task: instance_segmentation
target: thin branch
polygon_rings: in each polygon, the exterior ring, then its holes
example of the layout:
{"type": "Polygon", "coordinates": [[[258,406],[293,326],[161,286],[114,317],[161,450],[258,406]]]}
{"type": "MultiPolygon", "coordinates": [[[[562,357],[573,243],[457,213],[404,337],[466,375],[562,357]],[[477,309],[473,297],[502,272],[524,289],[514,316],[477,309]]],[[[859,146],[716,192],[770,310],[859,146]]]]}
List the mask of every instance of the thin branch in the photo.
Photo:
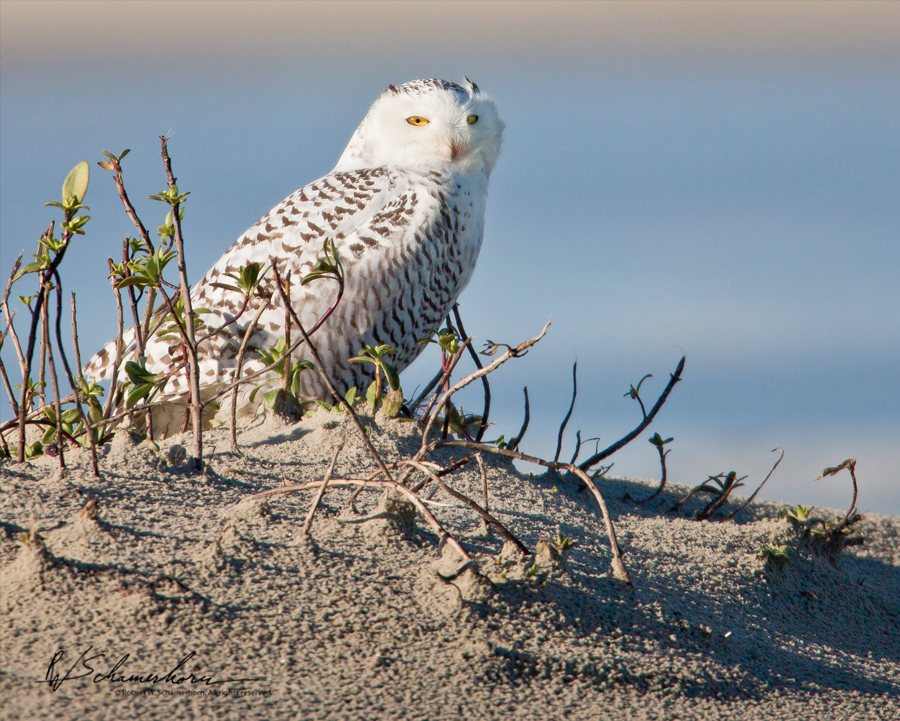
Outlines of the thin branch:
{"type": "MultiPolygon", "coordinates": [[[[489,416],[491,404],[491,391],[488,376],[485,375],[481,377],[484,394],[484,407],[482,415],[482,422],[478,433],[475,438],[476,442],[480,443],[489,425],[489,416]]],[[[454,304],[453,308],[453,312],[457,327],[461,336],[466,339],[469,339],[462,322],[458,306],[458,304],[454,304]]],[[[481,370],[483,365],[478,355],[471,343],[467,345],[470,356],[478,369],[481,370]]]]}
{"type": "MultiPolygon", "coordinates": [[[[49,303],[44,303],[42,310],[42,348],[47,349],[51,379],[55,397],[56,426],[57,434],[56,438],[60,468],[64,471],[66,467],[64,457],[64,445],[62,419],[62,410],[59,391],[58,378],[56,371],[52,347],[50,343],[49,326],[49,303]]],[[[45,284],[45,288],[50,284],[45,284]]],[[[45,292],[49,292],[48,288],[45,292]]]]}
{"type": "Polygon", "coordinates": [[[519,447],[522,439],[527,431],[530,420],[530,407],[527,386],[523,387],[524,401],[524,414],[523,423],[518,434],[514,438],[510,450],[514,450],[519,447]]]}
{"type": "Polygon", "coordinates": [[[351,405],[343,396],[339,394],[325,370],[317,350],[292,307],[290,301],[286,296],[278,270],[273,258],[273,271],[275,275],[276,286],[281,297],[289,311],[315,361],[317,371],[334,399],[345,407],[364,442],[385,477],[393,482],[392,478],[383,461],[365,431],[357,415],[351,405]]]}
{"type": "Polygon", "coordinates": [[[660,484],[656,491],[646,498],[642,500],[637,500],[631,499],[637,504],[645,504],[657,498],[663,491],[667,482],[667,474],[666,457],[670,451],[664,449],[662,443],[654,445],[659,455],[661,470],[661,479],[660,484]]]}
{"type": "MultiPolygon", "coordinates": [[[[452,387],[446,391],[437,404],[438,409],[442,407],[454,394],[479,378],[493,371],[511,358],[517,357],[544,337],[551,323],[549,321],[538,335],[520,344],[514,348],[510,348],[488,366],[476,371],[458,382],[452,387]]],[[[421,460],[422,454],[428,443],[428,436],[437,414],[433,414],[429,419],[423,433],[422,448],[414,460],[421,460]]]]}
{"type": "Polygon", "coordinates": [[[556,471],[563,470],[571,472],[578,476],[592,492],[600,507],[613,555],[612,567],[615,577],[630,584],[630,578],[625,568],[617,542],[615,531],[604,500],[601,493],[594,483],[593,479],[588,476],[582,468],[576,465],[547,461],[543,459],[518,452],[471,441],[435,441],[428,445],[423,455],[427,455],[442,447],[454,447],[467,448],[530,462],[556,471]]]}
{"type": "MultiPolygon", "coordinates": [[[[445,468],[436,467],[440,470],[436,471],[437,475],[442,477],[450,474],[469,464],[476,456],[476,453],[453,462],[445,468]]],[[[427,478],[413,488],[414,492],[418,493],[432,480],[427,478]]],[[[401,461],[390,464],[393,468],[406,462],[401,461]]],[[[424,464],[429,462],[422,461],[424,464]]]]}
{"type": "Polygon", "coordinates": [[[731,520],[753,500],[772,475],[785,456],[784,450],[779,447],[772,450],[772,452],[781,451],[781,455],[763,481],[750,497],[736,510],[723,520],[731,520]]]}
{"type": "Polygon", "coordinates": [[[103,418],[106,419],[109,415],[113,406],[117,389],[118,381],[118,373],[124,351],[124,315],[120,292],[116,287],[116,279],[112,274],[114,265],[111,258],[108,258],[108,264],[110,271],[112,289],[115,297],[117,309],[117,330],[115,356],[107,400],[103,409],[103,418]]]}
{"type": "MultiPolygon", "coordinates": [[[[441,388],[446,388],[449,382],[451,376],[463,354],[465,348],[469,342],[467,338],[454,355],[450,358],[442,372],[438,386],[441,388]]],[[[427,419],[436,418],[444,406],[442,403],[437,403],[439,396],[437,392],[431,397],[430,401],[422,415],[422,418],[427,419]]]]}
{"type": "Polygon", "coordinates": [[[686,358],[682,357],[663,392],[649,413],[644,416],[641,423],[630,433],[604,450],[595,454],[579,465],[580,469],[585,470],[607,458],[625,446],[637,437],[653,420],[666,401],[674,386],[680,381],[686,358]]]}
{"type": "Polygon", "coordinates": [[[558,433],[557,446],[553,462],[557,462],[561,453],[562,445],[565,429],[572,415],[577,395],[577,360],[573,365],[572,375],[573,379],[573,389],[571,402],[567,413],[560,426],[558,433]]]}
{"type": "MultiPolygon", "coordinates": [[[[333,479],[327,484],[334,487],[357,487],[379,489],[392,489],[406,496],[416,507],[426,521],[438,535],[441,543],[448,542],[465,562],[473,562],[472,558],[455,538],[446,530],[440,524],[419,497],[408,488],[392,480],[333,479]]],[[[241,499],[238,503],[248,500],[268,498],[273,496],[315,489],[325,484],[322,480],[283,486],[249,495],[241,499]]]]}
{"type": "Polygon", "coordinates": [[[578,475],[591,491],[600,507],[613,557],[611,563],[614,576],[629,585],[633,585],[627,570],[622,559],[622,555],[618,545],[615,530],[604,499],[593,479],[578,466],[574,465],[568,465],[567,470],[578,475]]]}
{"type": "MultiPolygon", "coordinates": [[[[79,416],[87,434],[89,448],[91,452],[93,470],[96,478],[100,477],[93,433],[87,428],[89,421],[81,403],[79,388],[68,361],[64,348],[61,335],[62,297],[62,291],[61,280],[58,272],[54,272],[57,302],[55,332],[59,352],[68,381],[75,397],[75,403],[79,416]]],[[[76,354],[80,361],[80,353],[78,349],[77,327],[75,319],[75,296],[73,292],[72,299],[73,342],[76,354]]],[[[79,365],[79,377],[83,379],[79,365]]]]}
{"type": "Polygon", "coordinates": [[[444,370],[442,367],[428,383],[420,394],[410,403],[409,407],[410,413],[414,416],[417,409],[425,399],[433,390],[437,386],[444,374],[444,370]]]}
{"type": "Polygon", "coordinates": [[[489,511],[489,498],[487,474],[485,464],[480,453],[479,453],[474,455],[478,464],[482,481],[484,500],[484,507],[485,511],[489,511]]]}
{"type": "MultiPolygon", "coordinates": [[[[251,337],[256,326],[262,314],[267,308],[269,304],[270,298],[265,298],[263,303],[257,311],[247,328],[244,334],[241,345],[237,354],[234,380],[239,381],[242,370],[245,353],[251,337]]],[[[236,435],[236,421],[238,386],[235,385],[232,392],[230,418],[230,433],[232,449],[237,451],[238,447],[236,435]]]]}
{"type": "MultiPolygon", "coordinates": [[[[25,360],[18,336],[13,326],[13,319],[15,312],[10,313],[9,306],[9,297],[13,281],[20,267],[24,251],[20,252],[15,261],[4,291],[2,302],[7,325],[16,351],[20,367],[20,371],[24,372],[25,360]]],[[[18,410],[15,414],[18,415],[18,410]]]]}
{"type": "Polygon", "coordinates": [[[346,441],[346,433],[342,437],[323,478],[322,483],[310,507],[300,533],[304,536],[310,535],[309,534],[314,515],[324,495],[335,468],[338,457],[346,441]]]}
{"type": "Polygon", "coordinates": [[[474,501],[445,483],[442,478],[438,475],[425,464],[417,461],[407,461],[406,463],[424,472],[448,494],[464,503],[477,512],[488,523],[494,526],[510,541],[526,555],[532,555],[532,553],[500,522],[487,511],[474,501]]]}
{"type": "MultiPolygon", "coordinates": [[[[189,388],[191,400],[190,404],[193,438],[192,457],[190,465],[196,472],[203,469],[202,421],[202,408],[200,391],[199,351],[195,336],[194,317],[186,268],[186,262],[180,216],[180,203],[175,202],[171,205],[174,230],[175,245],[177,253],[181,295],[185,322],[185,339],[188,353],[189,369],[189,388]]],[[[176,179],[172,172],[171,162],[167,149],[167,136],[160,136],[161,144],[161,155],[163,159],[169,188],[176,187],[176,179]]]]}

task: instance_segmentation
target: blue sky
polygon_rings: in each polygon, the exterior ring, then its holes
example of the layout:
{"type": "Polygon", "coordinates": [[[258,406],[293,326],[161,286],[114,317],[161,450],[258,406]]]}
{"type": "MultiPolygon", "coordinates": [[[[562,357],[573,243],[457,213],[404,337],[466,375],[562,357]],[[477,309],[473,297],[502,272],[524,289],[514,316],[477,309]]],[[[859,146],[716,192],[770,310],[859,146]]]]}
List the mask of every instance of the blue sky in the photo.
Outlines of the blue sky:
{"type": "MultiPolygon", "coordinates": [[[[895,455],[900,424],[900,113],[898,13],[885,3],[727,4],[379,3],[340,7],[355,18],[348,27],[329,6],[315,4],[19,3],[3,1],[0,46],[0,266],[4,278],[18,250],[29,252],[54,213],[42,203],[57,199],[64,174],[81,159],[92,162],[89,229],[63,270],[64,289],[77,292],[84,355],[113,335],[115,316],[104,265],[131,231],[109,177],[94,165],[102,150],[133,149],[125,164],[127,185],[148,227],[161,223],[160,208],[142,198],[164,187],[157,136],[167,132],[180,187],[191,191],[186,218],[190,276],[198,279],[237,236],[284,196],[330,170],[369,105],[386,85],[418,77],[472,78],[495,97],[508,125],[504,152],[492,181],[484,247],[474,279],[460,301],[468,331],[482,339],[518,342],[553,320],[549,336],[529,356],[504,368],[494,381],[496,432],[511,435],[521,423],[521,387],[528,384],[533,414],[526,450],[553,455],[557,425],[568,407],[572,361],[579,360],[579,402],[569,428],[611,442],[638,422],[638,410],[621,395],[647,372],[646,398],[659,391],[682,354],[688,355],[685,375],[653,430],[676,438],[669,464],[671,480],[687,484],[730,469],[759,482],[772,464],[770,449],[781,445],[788,456],[762,495],[805,504],[847,506],[850,489],[846,477],[812,482],[822,467],[858,458],[862,509],[900,514],[900,480],[895,455]],[[182,7],[177,30],[162,22],[182,7]]],[[[645,477],[659,473],[654,450],[641,438],[616,458],[615,472],[645,477]]],[[[403,376],[407,390],[431,375],[434,357],[424,357],[403,376]]]]}

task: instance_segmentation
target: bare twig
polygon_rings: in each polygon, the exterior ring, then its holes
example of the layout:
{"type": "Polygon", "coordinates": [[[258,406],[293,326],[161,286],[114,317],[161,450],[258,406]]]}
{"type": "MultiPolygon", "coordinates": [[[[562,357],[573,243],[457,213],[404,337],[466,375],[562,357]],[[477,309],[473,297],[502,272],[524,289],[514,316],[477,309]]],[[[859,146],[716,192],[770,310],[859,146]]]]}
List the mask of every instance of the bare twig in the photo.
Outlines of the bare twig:
{"type": "Polygon", "coordinates": [[[416,411],[424,400],[433,390],[437,386],[444,374],[444,370],[442,367],[427,384],[420,394],[410,403],[409,407],[410,413],[414,416],[416,411]]]}
{"type": "MultiPolygon", "coordinates": [[[[186,269],[186,262],[180,218],[180,203],[176,201],[171,204],[174,230],[175,245],[177,253],[181,295],[183,306],[185,332],[185,344],[188,351],[190,404],[193,436],[191,467],[197,472],[203,469],[202,422],[202,406],[200,396],[200,379],[198,347],[196,342],[194,324],[194,315],[186,269]]],[[[172,171],[171,162],[167,150],[167,136],[160,136],[161,144],[161,151],[170,190],[176,186],[176,179],[172,171]]]]}
{"type": "MultiPolygon", "coordinates": [[[[284,279],[286,300],[285,305],[284,322],[285,344],[286,349],[283,356],[284,366],[284,375],[282,381],[282,388],[285,393],[290,393],[291,371],[291,354],[290,350],[291,342],[291,328],[292,320],[290,315],[291,301],[291,271],[287,270],[284,279]]],[[[377,377],[377,368],[376,370],[376,379],[377,377]]]]}
{"type": "Polygon", "coordinates": [[[571,472],[578,476],[589,488],[600,506],[613,554],[613,571],[617,578],[630,583],[627,572],[622,573],[624,568],[617,542],[613,525],[601,493],[592,480],[580,467],[572,464],[550,462],[543,459],[506,448],[501,448],[471,441],[435,441],[428,445],[423,456],[429,454],[442,447],[454,447],[467,448],[525,461],[557,471],[563,470],[571,472]]]}
{"type": "Polygon", "coordinates": [[[682,357],[663,392],[648,414],[644,415],[640,424],[631,432],[604,450],[596,453],[579,465],[582,470],[586,470],[612,455],[637,437],[653,420],[666,401],[676,383],[680,381],[686,358],[682,357]]]}
{"type": "Polygon", "coordinates": [[[661,466],[661,479],[660,484],[656,491],[646,498],[642,500],[631,499],[637,504],[642,504],[650,502],[659,496],[663,491],[667,482],[667,471],[666,460],[669,450],[664,450],[664,444],[661,442],[654,444],[658,452],[661,466]]]}
{"type": "MultiPolygon", "coordinates": [[[[472,558],[452,535],[442,527],[420,498],[408,488],[392,480],[333,479],[327,484],[334,487],[358,487],[378,489],[392,489],[406,496],[415,506],[439,537],[441,544],[448,542],[465,562],[473,562],[472,558]]],[[[243,498],[239,503],[248,500],[256,500],[289,493],[316,489],[325,484],[322,480],[283,486],[249,495],[243,498]]]]}
{"type": "Polygon", "coordinates": [[[829,476],[836,475],[840,470],[847,469],[850,473],[853,485],[853,494],[851,504],[844,519],[837,527],[842,528],[851,522],[851,518],[857,510],[857,506],[858,486],[855,474],[855,469],[857,462],[855,458],[850,458],[835,467],[824,468],[816,479],[817,481],[824,477],[829,476]]]}
{"type": "MultiPolygon", "coordinates": [[[[14,279],[19,270],[24,252],[23,250],[17,257],[14,263],[4,291],[2,302],[5,317],[10,335],[13,341],[21,371],[24,373],[25,359],[18,337],[13,325],[13,320],[15,312],[10,313],[9,304],[9,297],[14,279]]],[[[12,395],[10,395],[11,400],[14,400],[12,395]]],[[[18,417],[18,410],[16,414],[18,417]]]]}
{"type": "Polygon", "coordinates": [[[519,447],[522,439],[527,431],[530,420],[530,407],[527,386],[523,387],[524,401],[524,414],[523,423],[517,436],[516,435],[511,444],[507,446],[510,450],[514,450],[519,447]]]}
{"type": "Polygon", "coordinates": [[[331,479],[338,457],[346,441],[346,436],[344,433],[323,478],[322,483],[310,507],[301,530],[303,536],[309,535],[310,528],[316,511],[331,479]]]}
{"type": "Polygon", "coordinates": [[[772,475],[785,456],[784,450],[779,447],[772,450],[772,452],[781,451],[781,455],[763,481],[749,498],[745,501],[746,502],[724,519],[725,520],[731,520],[742,510],[751,503],[762,488],[772,475]]]}
{"type": "Polygon", "coordinates": [[[424,472],[448,494],[464,503],[481,515],[486,522],[494,526],[510,541],[526,555],[532,555],[530,551],[501,523],[486,510],[474,501],[445,483],[442,478],[425,464],[417,461],[407,461],[408,464],[424,472]]]}
{"type": "Polygon", "coordinates": [[[114,265],[111,258],[108,258],[108,264],[110,271],[112,289],[115,297],[117,309],[117,330],[115,356],[107,399],[103,409],[103,416],[105,420],[108,417],[114,404],[118,383],[118,373],[124,351],[124,315],[120,292],[116,286],[116,278],[112,275],[114,265]]]}
{"type": "MultiPolygon", "coordinates": [[[[249,341],[258,322],[262,314],[269,305],[269,298],[265,298],[262,304],[252,319],[245,332],[236,359],[236,366],[234,376],[234,381],[240,381],[244,358],[249,341]]],[[[238,387],[236,384],[232,392],[230,416],[230,433],[232,449],[238,452],[238,447],[236,435],[236,417],[237,405],[238,387]]]]}
{"type": "MultiPolygon", "coordinates": [[[[460,347],[454,355],[450,358],[442,372],[438,386],[440,388],[446,389],[450,378],[456,366],[461,358],[465,348],[469,343],[468,339],[464,339],[460,347]]],[[[443,403],[437,403],[439,391],[436,391],[421,417],[429,422],[432,418],[436,418],[443,408],[443,403]]]]}
{"type": "MultiPolygon", "coordinates": [[[[449,466],[442,468],[434,464],[438,470],[435,471],[438,476],[442,477],[451,474],[470,463],[477,455],[473,454],[453,462],[449,466]]],[[[413,488],[414,492],[419,493],[431,480],[430,476],[413,488]]],[[[404,461],[388,464],[393,467],[404,464],[404,461]]],[[[421,462],[428,463],[426,460],[421,462]]]]}
{"type": "MultiPolygon", "coordinates": [[[[57,344],[64,369],[75,399],[75,405],[88,439],[88,445],[91,453],[93,470],[96,478],[100,477],[93,432],[88,428],[89,420],[82,406],[80,397],[79,386],[68,362],[61,336],[62,294],[61,280],[58,272],[54,272],[57,302],[55,332],[57,344]]],[[[80,354],[77,333],[77,327],[75,315],[75,296],[73,292],[72,302],[73,343],[76,355],[80,362],[80,354]]],[[[83,379],[79,363],[79,378],[83,379]]]]}
{"type": "Polygon", "coordinates": [[[600,507],[612,553],[612,568],[614,577],[632,586],[630,577],[622,559],[622,555],[618,545],[615,530],[604,499],[592,478],[578,466],[571,465],[566,469],[578,476],[590,489],[600,507]]]}
{"type": "MultiPolygon", "coordinates": [[[[481,377],[484,394],[484,405],[481,426],[475,438],[476,443],[481,441],[489,425],[489,416],[491,404],[491,391],[488,376],[485,375],[481,377]]],[[[470,340],[464,328],[457,303],[453,307],[453,312],[457,327],[462,338],[470,340]]],[[[467,347],[470,355],[478,370],[482,369],[483,365],[477,353],[469,341],[467,347]]]]}
{"type": "MultiPolygon", "coordinates": [[[[436,405],[440,408],[457,392],[471,383],[494,370],[511,358],[520,356],[525,351],[543,338],[552,323],[548,322],[538,335],[520,344],[514,348],[510,348],[488,366],[476,371],[458,382],[452,387],[446,391],[436,405]]],[[[428,444],[428,437],[436,416],[434,413],[429,419],[423,433],[422,448],[414,460],[421,460],[424,450],[428,444]]]]}
{"type": "Polygon", "coordinates": [[[391,475],[367,434],[352,406],[337,390],[325,370],[317,350],[296,314],[286,294],[277,266],[273,258],[273,271],[275,275],[276,287],[282,299],[289,311],[315,361],[316,369],[331,394],[336,401],[344,406],[358,430],[365,444],[382,472],[387,479],[393,482],[391,475]]]}
{"type": "Polygon", "coordinates": [[[573,379],[573,390],[571,402],[568,411],[559,428],[556,452],[554,458],[554,462],[557,462],[561,453],[562,445],[565,429],[572,415],[577,395],[577,360],[573,365],[572,375],[573,379]]]}
{"type": "Polygon", "coordinates": [[[61,469],[65,470],[63,429],[62,424],[62,410],[59,391],[58,378],[56,371],[52,347],[50,343],[49,326],[49,303],[44,303],[42,310],[42,348],[46,349],[48,356],[51,379],[54,390],[55,399],[54,403],[55,407],[57,436],[56,436],[59,464],[61,469]]]}
{"type": "Polygon", "coordinates": [[[486,468],[482,457],[479,452],[475,457],[478,464],[482,481],[484,500],[484,507],[485,511],[489,511],[489,503],[488,482],[486,468]]]}

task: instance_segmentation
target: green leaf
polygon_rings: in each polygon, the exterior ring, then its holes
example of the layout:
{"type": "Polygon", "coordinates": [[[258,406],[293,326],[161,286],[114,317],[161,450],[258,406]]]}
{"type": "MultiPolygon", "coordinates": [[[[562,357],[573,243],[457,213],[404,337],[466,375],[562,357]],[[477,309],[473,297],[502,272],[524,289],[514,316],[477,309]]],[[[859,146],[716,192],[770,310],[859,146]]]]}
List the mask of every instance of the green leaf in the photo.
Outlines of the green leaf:
{"type": "Polygon", "coordinates": [[[114,167],[110,161],[98,161],[97,164],[100,167],[105,170],[112,172],[114,171],[114,167]]]}
{"type": "Polygon", "coordinates": [[[13,283],[14,282],[24,275],[30,273],[36,272],[44,268],[46,262],[42,261],[27,264],[21,268],[16,274],[13,279],[13,283]]]}
{"type": "MultiPolygon", "coordinates": [[[[399,375],[395,367],[383,361],[380,364],[385,375],[392,390],[395,391],[399,390],[400,384],[399,375]]],[[[392,348],[391,351],[396,352],[392,348]]]]}
{"type": "Polygon", "coordinates": [[[64,204],[69,202],[73,197],[79,204],[84,197],[89,183],[90,168],[87,161],[80,161],[70,172],[63,183],[62,190],[62,200],[64,204]]]}

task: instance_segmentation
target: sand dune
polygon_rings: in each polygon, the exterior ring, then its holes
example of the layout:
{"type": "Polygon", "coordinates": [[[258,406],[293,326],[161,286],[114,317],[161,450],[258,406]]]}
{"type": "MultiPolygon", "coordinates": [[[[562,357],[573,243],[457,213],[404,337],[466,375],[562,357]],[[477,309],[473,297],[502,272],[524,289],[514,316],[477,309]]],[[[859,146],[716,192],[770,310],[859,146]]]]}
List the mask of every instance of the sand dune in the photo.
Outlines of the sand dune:
{"type": "MultiPolygon", "coordinates": [[[[259,420],[238,434],[245,455],[232,453],[221,430],[207,435],[208,473],[198,477],[184,473],[176,436],[157,449],[122,432],[103,451],[101,480],[91,476],[88,455],[73,455],[64,478],[52,458],[0,466],[0,592],[2,655],[0,703],[3,718],[330,719],[688,719],[900,719],[900,523],[897,518],[865,514],[866,545],[846,550],[836,566],[797,542],[788,543],[791,559],[782,570],[767,569],[757,555],[760,545],[790,540],[793,533],[771,502],[754,503],[732,523],[697,522],[687,506],[678,516],[665,512],[686,489],[672,488],[647,509],[622,499],[649,495],[653,481],[606,479],[601,482],[634,585],[617,582],[609,572],[609,547],[595,501],[568,479],[523,475],[502,459],[486,458],[491,511],[533,552],[542,538],[571,537],[576,543],[560,562],[547,554],[525,558],[467,507],[438,490],[429,509],[477,560],[477,570],[464,564],[406,504],[365,491],[348,511],[348,489],[328,490],[306,539],[299,533],[313,494],[307,492],[240,502],[245,496],[284,483],[320,479],[342,437],[347,438],[334,477],[358,477],[374,468],[345,416],[323,411],[293,427],[259,420]]],[[[369,436],[389,460],[419,447],[416,426],[379,417],[369,436]]],[[[474,464],[448,478],[457,489],[482,502],[482,478],[474,464]]],[[[444,465],[457,455],[446,452],[434,459],[444,465]]]]}

